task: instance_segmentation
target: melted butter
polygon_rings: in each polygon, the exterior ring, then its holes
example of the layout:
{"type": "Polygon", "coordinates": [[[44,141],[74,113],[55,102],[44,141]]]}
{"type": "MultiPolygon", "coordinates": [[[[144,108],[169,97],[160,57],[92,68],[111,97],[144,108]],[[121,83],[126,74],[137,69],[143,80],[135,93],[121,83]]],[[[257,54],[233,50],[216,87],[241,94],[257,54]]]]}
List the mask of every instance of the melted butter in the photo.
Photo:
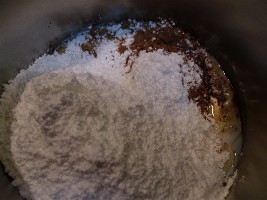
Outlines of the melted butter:
{"type": "Polygon", "coordinates": [[[225,94],[226,100],[223,104],[219,102],[217,98],[211,96],[211,102],[209,111],[211,116],[213,117],[218,128],[220,133],[219,135],[220,141],[220,146],[217,151],[220,153],[227,151],[230,157],[228,161],[226,161],[223,168],[227,176],[232,175],[234,171],[238,161],[241,154],[242,144],[242,130],[240,116],[238,108],[234,101],[234,92],[229,80],[227,78],[220,66],[218,62],[212,57],[208,62],[212,72],[217,75],[224,79],[225,83],[223,87],[223,93],[225,94]]]}

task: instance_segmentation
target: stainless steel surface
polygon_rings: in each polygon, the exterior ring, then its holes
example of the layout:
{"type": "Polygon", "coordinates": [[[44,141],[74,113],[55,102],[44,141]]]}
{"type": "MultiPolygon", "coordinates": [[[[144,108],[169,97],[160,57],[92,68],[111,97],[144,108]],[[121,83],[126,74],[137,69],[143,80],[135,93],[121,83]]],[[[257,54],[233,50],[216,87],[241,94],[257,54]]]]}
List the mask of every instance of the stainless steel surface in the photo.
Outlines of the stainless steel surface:
{"type": "MultiPolygon", "coordinates": [[[[234,187],[230,199],[255,199],[259,200],[267,199],[267,152],[267,90],[266,83],[267,72],[266,68],[267,64],[267,2],[263,0],[237,0],[233,1],[221,0],[214,1],[202,0],[167,0],[163,1],[155,0],[78,0],[74,1],[66,0],[12,0],[6,1],[0,0],[0,84],[5,83],[17,74],[20,69],[25,68],[36,58],[50,48],[54,46],[68,36],[81,28],[89,21],[110,21],[128,17],[149,18],[160,16],[175,18],[187,31],[196,36],[207,49],[220,60],[242,99],[241,104],[244,120],[244,131],[246,138],[244,146],[244,155],[239,166],[239,180],[234,187]]],[[[11,185],[11,180],[0,167],[0,200],[14,200],[20,198],[17,192],[11,185]]]]}

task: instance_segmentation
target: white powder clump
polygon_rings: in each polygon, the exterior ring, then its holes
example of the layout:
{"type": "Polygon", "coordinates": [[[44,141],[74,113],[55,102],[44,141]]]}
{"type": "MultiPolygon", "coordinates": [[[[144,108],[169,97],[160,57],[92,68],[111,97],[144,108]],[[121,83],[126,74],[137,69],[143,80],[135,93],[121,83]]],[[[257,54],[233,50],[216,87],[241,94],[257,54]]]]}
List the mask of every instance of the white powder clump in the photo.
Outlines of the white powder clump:
{"type": "MultiPolygon", "coordinates": [[[[122,54],[117,51],[119,42],[115,40],[103,40],[96,49],[97,57],[81,50],[80,46],[85,40],[86,34],[82,34],[69,42],[65,54],[44,55],[26,70],[22,72],[6,86],[6,90],[2,97],[2,107],[6,106],[6,110],[1,111],[1,158],[10,174],[14,179],[14,184],[18,186],[22,195],[29,199],[51,200],[88,199],[111,199],[115,200],[136,199],[167,199],[204,200],[225,199],[233,182],[233,178],[225,179],[225,174],[222,168],[224,164],[229,158],[229,152],[218,153],[218,131],[213,120],[204,118],[195,102],[188,100],[188,84],[201,84],[201,74],[193,60],[187,62],[182,52],[172,53],[167,54],[162,50],[151,52],[142,51],[135,60],[130,73],[124,73],[130,70],[125,67],[125,62],[131,53],[129,49],[122,54]],[[7,116],[8,110],[13,109],[12,116],[7,116]],[[4,123],[3,117],[9,118],[8,123],[4,123]]],[[[109,31],[118,30],[117,37],[125,39],[129,46],[135,34],[121,30],[119,25],[108,26],[109,31]]],[[[143,28],[138,22],[135,30],[143,28]]],[[[152,28],[156,24],[151,23],[152,28]]]]}

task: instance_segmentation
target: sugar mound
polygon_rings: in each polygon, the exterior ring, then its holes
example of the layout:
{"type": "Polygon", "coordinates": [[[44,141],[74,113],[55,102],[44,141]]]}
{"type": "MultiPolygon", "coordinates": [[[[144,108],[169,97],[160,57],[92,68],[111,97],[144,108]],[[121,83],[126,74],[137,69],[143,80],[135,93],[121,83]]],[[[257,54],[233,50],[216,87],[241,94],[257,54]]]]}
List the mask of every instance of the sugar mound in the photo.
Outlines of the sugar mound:
{"type": "MultiPolygon", "coordinates": [[[[134,32],[121,28],[121,24],[106,26],[108,32],[114,32],[117,39],[109,40],[104,37],[92,50],[87,45],[84,52],[81,46],[88,38],[85,32],[69,42],[64,54],[56,52],[52,55],[45,55],[36,60],[32,66],[22,72],[7,85],[1,100],[0,122],[1,132],[0,139],[1,159],[23,196],[30,199],[115,199],[184,199],[188,200],[203,199],[225,199],[235,178],[225,178],[224,165],[229,158],[229,151],[218,152],[220,140],[218,136],[220,133],[212,118],[204,117],[196,102],[190,101],[188,92],[189,87],[201,84],[202,71],[194,60],[188,60],[183,52],[167,52],[159,48],[152,52],[140,51],[137,56],[129,48],[122,52],[117,51],[122,38],[126,46],[132,44],[136,31],[143,29],[142,24],[135,22],[134,32]],[[131,66],[124,66],[129,58],[135,58],[131,66]]],[[[156,27],[167,22],[151,23],[150,27],[156,27]]]]}

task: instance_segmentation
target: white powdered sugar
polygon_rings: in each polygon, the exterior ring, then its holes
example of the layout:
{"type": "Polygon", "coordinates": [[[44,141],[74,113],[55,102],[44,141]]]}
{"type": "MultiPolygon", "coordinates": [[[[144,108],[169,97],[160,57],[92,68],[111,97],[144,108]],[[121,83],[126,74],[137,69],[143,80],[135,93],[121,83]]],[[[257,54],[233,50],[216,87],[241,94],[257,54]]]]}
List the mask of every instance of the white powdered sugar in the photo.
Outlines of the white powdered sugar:
{"type": "MultiPolygon", "coordinates": [[[[0,123],[0,156],[7,170],[14,179],[14,185],[18,186],[22,195],[29,199],[43,200],[106,199],[118,200],[139,199],[164,200],[162,199],[204,200],[225,199],[235,178],[226,178],[223,169],[224,164],[229,158],[229,152],[218,153],[219,131],[212,118],[204,117],[196,103],[188,99],[188,86],[199,85],[201,81],[201,71],[194,60],[187,60],[182,52],[167,53],[161,49],[150,52],[142,51],[135,57],[129,48],[122,53],[118,51],[119,40],[123,38],[125,47],[133,43],[135,33],[122,28],[120,24],[106,26],[108,31],[115,33],[116,39],[110,40],[103,38],[95,49],[97,57],[81,49],[81,44],[91,37],[86,33],[81,34],[68,43],[65,53],[61,54],[56,52],[52,55],[44,55],[38,59],[26,70],[21,71],[6,87],[1,100],[0,123]],[[129,57],[134,57],[134,61],[129,73],[129,67],[124,64],[129,57]]],[[[142,23],[135,22],[134,30],[143,29],[142,23]]],[[[152,28],[167,22],[154,23],[150,22],[152,28]]]]}

